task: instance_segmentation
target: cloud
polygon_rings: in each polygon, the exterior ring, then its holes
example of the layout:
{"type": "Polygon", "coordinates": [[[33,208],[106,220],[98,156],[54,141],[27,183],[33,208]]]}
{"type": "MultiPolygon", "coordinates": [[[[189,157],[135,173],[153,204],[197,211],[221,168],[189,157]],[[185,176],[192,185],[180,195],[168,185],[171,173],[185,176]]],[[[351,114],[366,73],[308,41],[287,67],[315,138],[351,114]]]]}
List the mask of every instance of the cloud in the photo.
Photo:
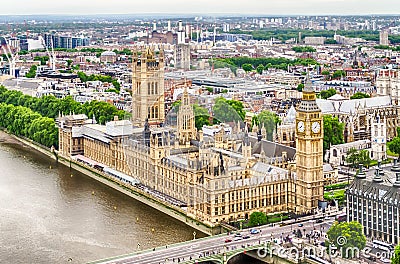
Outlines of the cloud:
{"type": "Polygon", "coordinates": [[[110,13],[119,14],[154,13],[243,13],[284,15],[287,14],[362,14],[385,13],[389,14],[400,13],[400,6],[397,0],[298,0],[205,0],[190,1],[186,0],[154,0],[150,1],[118,0],[71,0],[65,1],[43,0],[20,0],[18,1],[11,1],[1,7],[0,13],[11,15],[34,14],[97,14],[101,13],[105,14],[110,13]]]}

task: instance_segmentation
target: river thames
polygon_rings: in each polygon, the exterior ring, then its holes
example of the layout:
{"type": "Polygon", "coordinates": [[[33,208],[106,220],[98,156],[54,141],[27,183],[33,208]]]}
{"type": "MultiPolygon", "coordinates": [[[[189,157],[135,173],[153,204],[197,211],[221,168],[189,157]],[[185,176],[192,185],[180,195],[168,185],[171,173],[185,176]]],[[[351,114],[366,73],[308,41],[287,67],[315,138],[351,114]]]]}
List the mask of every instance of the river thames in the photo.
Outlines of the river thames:
{"type": "MultiPolygon", "coordinates": [[[[1,232],[0,241],[0,263],[82,263],[136,251],[139,243],[140,250],[193,239],[193,229],[178,221],[154,209],[120,193],[78,172],[74,171],[23,145],[10,138],[7,134],[0,132],[0,228],[1,232]]],[[[197,237],[205,236],[197,231],[197,237]]]]}

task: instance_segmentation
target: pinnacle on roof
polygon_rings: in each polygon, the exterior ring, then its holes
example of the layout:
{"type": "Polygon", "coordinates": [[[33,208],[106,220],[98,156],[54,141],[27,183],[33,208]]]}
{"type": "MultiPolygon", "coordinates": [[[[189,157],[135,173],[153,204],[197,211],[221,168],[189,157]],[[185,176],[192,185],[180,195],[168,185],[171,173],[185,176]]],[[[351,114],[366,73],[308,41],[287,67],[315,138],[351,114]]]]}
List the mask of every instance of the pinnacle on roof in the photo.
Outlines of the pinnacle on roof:
{"type": "Polygon", "coordinates": [[[312,85],[311,78],[310,80],[309,73],[307,73],[306,77],[303,91],[306,92],[314,92],[312,85]]]}

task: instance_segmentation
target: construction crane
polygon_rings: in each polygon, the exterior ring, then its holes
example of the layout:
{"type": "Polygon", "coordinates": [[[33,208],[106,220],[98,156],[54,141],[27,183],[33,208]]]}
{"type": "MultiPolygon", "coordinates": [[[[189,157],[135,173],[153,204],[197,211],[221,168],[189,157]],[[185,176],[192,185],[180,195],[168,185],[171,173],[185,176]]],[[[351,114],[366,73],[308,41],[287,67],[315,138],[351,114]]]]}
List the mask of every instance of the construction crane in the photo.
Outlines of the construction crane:
{"type": "Polygon", "coordinates": [[[1,47],[4,53],[5,54],[8,61],[9,62],[10,72],[9,72],[11,76],[15,77],[16,61],[18,57],[18,54],[13,54],[13,53],[9,45],[9,43],[6,37],[3,37],[5,41],[6,45],[1,47]]]}
{"type": "Polygon", "coordinates": [[[49,57],[49,61],[51,69],[54,71],[56,70],[56,56],[54,52],[54,47],[52,37],[50,36],[51,53],[50,50],[49,52],[48,46],[45,41],[43,37],[41,37],[42,41],[42,43],[44,46],[49,57]]]}

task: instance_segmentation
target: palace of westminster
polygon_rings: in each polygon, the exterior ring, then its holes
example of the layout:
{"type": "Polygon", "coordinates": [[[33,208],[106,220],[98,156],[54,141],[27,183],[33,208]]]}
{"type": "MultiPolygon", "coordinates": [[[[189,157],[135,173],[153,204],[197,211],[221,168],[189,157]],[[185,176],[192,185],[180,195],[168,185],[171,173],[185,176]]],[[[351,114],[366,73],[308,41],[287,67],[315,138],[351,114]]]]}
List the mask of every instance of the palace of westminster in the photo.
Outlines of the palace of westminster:
{"type": "MultiPolygon", "coordinates": [[[[343,103],[334,101],[330,102],[321,102],[317,99],[310,80],[306,81],[301,102],[287,117],[282,129],[277,131],[278,138],[287,133],[279,143],[267,141],[265,128],[260,128],[258,132],[250,131],[244,122],[209,126],[197,131],[195,124],[195,117],[187,88],[183,92],[175,123],[168,124],[164,107],[164,56],[162,51],[156,52],[150,49],[146,49],[133,53],[132,120],[115,120],[102,125],[84,115],[59,116],[58,121],[59,128],[59,155],[72,159],[77,156],[83,157],[135,179],[143,186],[172,199],[180,201],[186,211],[187,215],[212,226],[222,222],[228,222],[248,218],[252,212],[259,211],[267,213],[292,212],[300,214],[314,212],[323,199],[324,185],[337,181],[337,172],[328,164],[323,164],[323,114],[328,111],[332,115],[344,115],[343,103]]],[[[358,140],[352,137],[361,136],[363,126],[367,126],[367,120],[342,120],[349,124],[358,123],[348,127],[347,141],[358,140]]],[[[368,114],[368,100],[362,105],[355,107],[368,114]]],[[[388,118],[399,115],[393,109],[389,109],[388,118]]],[[[357,114],[350,112],[350,119],[357,114]]],[[[394,132],[388,128],[388,133],[394,132]]],[[[379,112],[388,110],[378,109],[379,112]]]]}

